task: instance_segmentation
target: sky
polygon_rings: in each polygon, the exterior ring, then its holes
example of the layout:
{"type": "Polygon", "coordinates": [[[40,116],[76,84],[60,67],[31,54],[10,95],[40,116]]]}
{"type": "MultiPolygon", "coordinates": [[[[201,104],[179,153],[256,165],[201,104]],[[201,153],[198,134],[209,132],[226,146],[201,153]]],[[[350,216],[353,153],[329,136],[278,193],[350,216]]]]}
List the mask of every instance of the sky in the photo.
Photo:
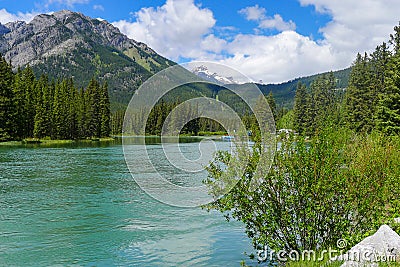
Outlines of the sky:
{"type": "Polygon", "coordinates": [[[248,76],[254,81],[268,83],[280,83],[296,78],[332,70],[342,69],[350,66],[358,53],[371,52],[378,45],[387,40],[400,20],[400,5],[398,0],[261,0],[256,1],[222,0],[123,0],[114,1],[106,0],[0,0],[0,23],[5,23],[17,20],[24,20],[28,22],[37,14],[54,12],[63,9],[77,11],[91,17],[104,19],[113,24],[129,37],[137,41],[144,42],[160,54],[179,63],[195,61],[210,61],[225,64],[248,76]]]}

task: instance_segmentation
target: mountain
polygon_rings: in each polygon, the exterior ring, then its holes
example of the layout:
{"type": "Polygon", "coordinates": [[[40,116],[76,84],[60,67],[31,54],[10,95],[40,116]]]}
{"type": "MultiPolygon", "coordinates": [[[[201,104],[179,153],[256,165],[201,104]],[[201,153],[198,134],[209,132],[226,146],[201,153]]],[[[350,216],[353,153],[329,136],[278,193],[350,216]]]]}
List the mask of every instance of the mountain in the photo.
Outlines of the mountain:
{"type": "Polygon", "coordinates": [[[192,73],[196,74],[198,76],[208,81],[219,84],[223,85],[226,84],[234,84],[238,83],[234,81],[233,77],[224,77],[220,75],[217,73],[209,71],[207,67],[203,65],[197,67],[192,70],[192,73]]]}
{"type": "Polygon", "coordinates": [[[92,77],[108,82],[112,102],[127,104],[133,93],[141,83],[155,73],[176,63],[159,55],[147,45],[128,38],[115,27],[106,21],[91,18],[79,13],[64,10],[51,14],[42,14],[37,16],[29,23],[19,21],[0,25],[0,51],[15,68],[30,65],[38,76],[44,72],[52,78],[58,78],[73,77],[78,86],[85,86],[92,77]]]}
{"type": "MultiPolygon", "coordinates": [[[[264,84],[256,83],[260,90],[266,95],[272,92],[276,102],[278,105],[290,108],[294,105],[294,100],[297,84],[300,82],[309,87],[312,82],[319,76],[328,73],[321,73],[309,76],[301,77],[285,82],[277,84],[264,84]]],[[[233,97],[227,93],[223,86],[229,87],[234,90],[239,87],[247,85],[245,84],[240,84],[234,81],[233,77],[225,77],[217,73],[209,71],[209,69],[205,66],[201,65],[201,66],[194,68],[191,72],[204,79],[213,83],[219,84],[221,86],[208,86],[209,90],[213,91],[207,95],[219,95],[219,100],[222,92],[225,96],[229,95],[228,99],[233,97]]],[[[347,87],[351,68],[346,68],[346,69],[335,71],[333,73],[336,79],[338,89],[342,89],[347,87]]]]}
{"type": "MultiPolygon", "coordinates": [[[[300,77],[283,83],[277,84],[257,84],[261,91],[266,95],[272,92],[276,102],[278,105],[290,108],[294,105],[294,98],[296,90],[297,84],[300,82],[304,84],[308,87],[318,76],[323,75],[328,73],[319,73],[321,74],[310,75],[312,76],[300,77]]],[[[339,89],[345,89],[348,85],[351,69],[350,67],[342,70],[334,71],[333,72],[337,82],[336,87],[339,89]]]]}
{"type": "MultiPolygon", "coordinates": [[[[74,78],[74,82],[79,86],[86,86],[92,77],[108,83],[113,111],[114,110],[126,107],[136,89],[148,78],[159,71],[175,64],[177,64],[159,55],[147,45],[128,38],[115,27],[106,21],[91,18],[79,13],[65,10],[50,14],[42,14],[37,16],[29,23],[19,21],[0,25],[0,52],[15,68],[31,66],[37,76],[47,74],[51,78],[74,78]]],[[[227,77],[211,71],[204,66],[199,66],[192,71],[206,81],[211,81],[221,86],[202,83],[187,85],[170,93],[165,99],[172,101],[180,100],[184,101],[193,97],[206,96],[216,98],[227,103],[235,105],[240,100],[222,86],[229,86],[233,88],[246,85],[237,84],[232,77],[227,77]]],[[[297,82],[302,82],[308,85],[318,76],[314,75],[307,77],[299,78],[280,84],[257,84],[262,91],[267,95],[271,90],[278,105],[292,107],[297,82]]],[[[338,87],[346,87],[350,69],[334,72],[338,82],[338,87]]],[[[239,109],[243,110],[242,105],[236,105],[239,109]]],[[[188,70],[188,75],[192,75],[188,70]]]]}

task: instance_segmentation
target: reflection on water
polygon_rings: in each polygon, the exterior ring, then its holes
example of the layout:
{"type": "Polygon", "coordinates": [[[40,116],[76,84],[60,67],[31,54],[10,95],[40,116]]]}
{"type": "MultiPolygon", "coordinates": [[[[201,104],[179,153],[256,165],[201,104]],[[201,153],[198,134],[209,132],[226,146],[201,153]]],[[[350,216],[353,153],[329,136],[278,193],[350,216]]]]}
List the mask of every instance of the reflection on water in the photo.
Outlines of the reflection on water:
{"type": "MultiPolygon", "coordinates": [[[[251,252],[250,243],[244,234],[240,224],[232,222],[227,223],[219,213],[208,213],[198,208],[178,208],[165,205],[154,200],[145,194],[136,184],[127,169],[122,151],[121,141],[118,140],[106,143],[79,143],[37,148],[25,147],[0,147],[0,266],[35,266],[64,265],[93,266],[220,266],[239,266],[239,262],[245,258],[243,251],[251,252]]],[[[185,153],[198,153],[198,143],[185,143],[185,153]]],[[[154,138],[152,148],[154,153],[162,152],[161,147],[154,138]]],[[[180,182],[178,174],[175,182],[180,182]]],[[[158,166],[159,170],[164,170],[162,166],[158,166]]],[[[172,171],[171,177],[176,177],[172,171]]]]}

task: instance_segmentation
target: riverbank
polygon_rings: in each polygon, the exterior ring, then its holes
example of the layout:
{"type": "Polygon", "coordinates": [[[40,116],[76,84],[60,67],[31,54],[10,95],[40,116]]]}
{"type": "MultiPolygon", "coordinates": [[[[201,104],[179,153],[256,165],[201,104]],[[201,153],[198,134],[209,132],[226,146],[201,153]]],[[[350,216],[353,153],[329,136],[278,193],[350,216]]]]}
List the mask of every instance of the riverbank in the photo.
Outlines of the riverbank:
{"type": "Polygon", "coordinates": [[[86,143],[101,142],[110,142],[115,140],[116,139],[112,137],[108,137],[106,138],[95,138],[89,139],[69,140],[60,140],[40,139],[26,139],[19,141],[12,141],[0,142],[0,146],[11,146],[32,145],[40,145],[38,146],[45,145],[54,145],[73,144],[79,142],[79,143],[88,142],[86,143]]]}

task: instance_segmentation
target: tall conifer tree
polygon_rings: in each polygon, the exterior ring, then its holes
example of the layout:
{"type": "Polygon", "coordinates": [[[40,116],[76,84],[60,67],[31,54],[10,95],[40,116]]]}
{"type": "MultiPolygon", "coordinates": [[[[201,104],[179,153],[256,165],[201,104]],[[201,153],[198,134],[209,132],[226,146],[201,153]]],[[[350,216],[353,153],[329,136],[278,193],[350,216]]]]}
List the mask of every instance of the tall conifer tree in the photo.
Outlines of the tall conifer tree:
{"type": "Polygon", "coordinates": [[[0,140],[9,140],[14,136],[15,132],[15,126],[14,122],[15,118],[15,109],[13,101],[14,96],[12,87],[13,83],[14,74],[13,74],[11,65],[0,55],[0,140]]]}

